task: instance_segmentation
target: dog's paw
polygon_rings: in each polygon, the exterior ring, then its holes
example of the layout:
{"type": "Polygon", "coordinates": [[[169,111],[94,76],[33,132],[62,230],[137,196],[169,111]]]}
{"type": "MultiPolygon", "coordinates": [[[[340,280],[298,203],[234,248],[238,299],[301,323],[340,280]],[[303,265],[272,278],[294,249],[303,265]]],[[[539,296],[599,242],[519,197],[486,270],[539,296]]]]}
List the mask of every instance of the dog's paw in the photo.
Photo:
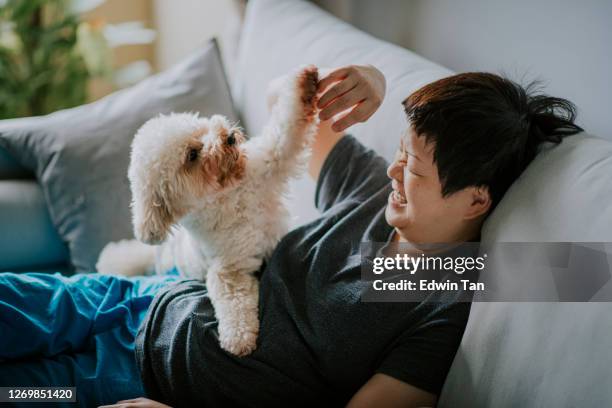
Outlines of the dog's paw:
{"type": "Polygon", "coordinates": [[[316,113],[317,92],[318,78],[319,76],[317,67],[311,65],[301,69],[297,74],[296,81],[297,92],[300,99],[300,104],[303,110],[303,114],[308,118],[313,118],[316,113]]]}
{"type": "Polygon", "coordinates": [[[232,323],[223,323],[222,320],[219,324],[219,340],[222,348],[232,354],[241,357],[251,354],[256,348],[259,326],[258,321],[248,324],[239,321],[232,323]]]}

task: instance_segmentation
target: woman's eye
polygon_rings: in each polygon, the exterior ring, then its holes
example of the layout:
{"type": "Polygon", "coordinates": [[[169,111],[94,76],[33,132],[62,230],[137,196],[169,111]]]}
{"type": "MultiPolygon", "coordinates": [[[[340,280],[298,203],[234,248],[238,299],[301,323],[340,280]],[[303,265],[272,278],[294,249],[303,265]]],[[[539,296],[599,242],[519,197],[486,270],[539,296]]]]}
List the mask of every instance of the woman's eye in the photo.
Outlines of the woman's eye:
{"type": "Polygon", "coordinates": [[[396,161],[405,165],[406,161],[406,155],[400,150],[399,149],[396,153],[395,158],[396,161]]]}
{"type": "Polygon", "coordinates": [[[189,162],[193,162],[196,160],[197,160],[199,153],[197,149],[192,149],[189,151],[188,160],[189,162]]]}

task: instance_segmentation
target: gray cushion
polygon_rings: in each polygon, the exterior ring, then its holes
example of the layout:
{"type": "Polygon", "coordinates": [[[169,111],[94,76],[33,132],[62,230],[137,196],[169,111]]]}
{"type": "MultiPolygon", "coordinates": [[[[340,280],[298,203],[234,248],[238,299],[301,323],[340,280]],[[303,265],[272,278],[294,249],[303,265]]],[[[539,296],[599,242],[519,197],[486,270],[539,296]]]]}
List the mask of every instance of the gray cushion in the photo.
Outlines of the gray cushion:
{"type": "Polygon", "coordinates": [[[78,271],[93,271],[99,253],[107,242],[132,237],[132,230],[129,204],[131,199],[127,177],[130,144],[135,131],[148,119],[160,113],[175,111],[197,111],[205,115],[224,114],[232,120],[236,119],[216,43],[212,41],[185,60],[167,71],[145,80],[133,87],[113,94],[94,103],[62,111],[43,117],[7,120],[0,122],[0,144],[25,167],[34,171],[42,187],[52,220],[59,233],[68,245],[72,262],[78,271]]]}
{"type": "Polygon", "coordinates": [[[35,269],[45,265],[65,263],[68,258],[68,250],[54,228],[48,213],[42,190],[35,180],[0,180],[0,225],[2,226],[0,236],[0,271],[15,270],[29,268],[35,269]]]}
{"type": "MultiPolygon", "coordinates": [[[[450,71],[407,50],[375,38],[328,14],[310,2],[277,0],[249,0],[242,34],[235,79],[232,90],[235,102],[247,129],[252,134],[261,130],[267,118],[265,91],[269,81],[300,65],[309,64],[330,68],[351,64],[373,64],[385,74],[387,81],[387,94],[383,104],[367,123],[354,126],[349,131],[363,143],[375,149],[385,157],[391,159],[399,143],[400,132],[406,127],[406,119],[400,102],[413,91],[427,83],[448,75],[450,71]]],[[[314,197],[314,183],[307,174],[293,184],[290,208],[294,226],[306,222],[317,216],[313,199],[303,199],[307,197],[314,197]]]]}
{"type": "MultiPolygon", "coordinates": [[[[443,407],[521,407],[566,406],[595,407],[612,406],[612,367],[610,340],[612,333],[612,320],[609,303],[477,303],[473,304],[467,329],[444,388],[439,405],[443,407]]],[[[612,242],[612,142],[581,134],[566,139],[561,145],[542,152],[512,186],[485,225],[482,236],[484,245],[494,242],[612,242]]],[[[504,276],[490,278],[527,284],[527,280],[518,277],[524,270],[499,270],[504,276]]],[[[612,282],[608,281],[593,299],[610,299],[612,282]]],[[[606,244],[608,254],[612,253],[612,244],[606,244]]],[[[583,274],[591,272],[585,268],[576,272],[583,274]]],[[[612,265],[612,256],[608,255],[608,265],[612,265]]]]}

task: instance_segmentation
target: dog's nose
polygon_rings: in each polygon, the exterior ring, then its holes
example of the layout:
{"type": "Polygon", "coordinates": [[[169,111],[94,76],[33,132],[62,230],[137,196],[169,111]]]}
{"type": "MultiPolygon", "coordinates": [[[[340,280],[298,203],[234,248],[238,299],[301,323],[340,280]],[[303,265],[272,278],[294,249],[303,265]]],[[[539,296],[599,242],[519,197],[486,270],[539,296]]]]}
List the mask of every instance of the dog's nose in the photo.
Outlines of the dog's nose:
{"type": "Polygon", "coordinates": [[[235,145],[236,139],[233,131],[228,137],[226,141],[229,146],[235,145]]]}

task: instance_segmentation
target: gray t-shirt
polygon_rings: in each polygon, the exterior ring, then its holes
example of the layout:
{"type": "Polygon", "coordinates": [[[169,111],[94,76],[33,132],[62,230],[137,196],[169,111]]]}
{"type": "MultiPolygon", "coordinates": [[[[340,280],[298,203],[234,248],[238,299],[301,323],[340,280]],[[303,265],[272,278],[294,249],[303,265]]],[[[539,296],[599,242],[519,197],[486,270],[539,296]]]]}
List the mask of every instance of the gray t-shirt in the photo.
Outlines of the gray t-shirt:
{"type": "Polygon", "coordinates": [[[365,284],[360,278],[360,243],[364,241],[387,242],[393,230],[385,221],[384,212],[390,190],[385,160],[350,136],[345,136],[335,146],[324,163],[317,185],[315,202],[321,214],[320,218],[288,233],[281,241],[261,272],[259,316],[261,322],[257,348],[251,355],[242,358],[234,356],[219,348],[217,324],[205,284],[197,281],[186,281],[173,285],[157,295],[139,332],[136,343],[136,355],[147,396],[175,407],[211,406],[298,406],[317,405],[343,406],[374,373],[383,373],[433,393],[439,393],[462,336],[471,304],[453,301],[445,292],[419,303],[366,303],[359,300],[365,284]]]}

